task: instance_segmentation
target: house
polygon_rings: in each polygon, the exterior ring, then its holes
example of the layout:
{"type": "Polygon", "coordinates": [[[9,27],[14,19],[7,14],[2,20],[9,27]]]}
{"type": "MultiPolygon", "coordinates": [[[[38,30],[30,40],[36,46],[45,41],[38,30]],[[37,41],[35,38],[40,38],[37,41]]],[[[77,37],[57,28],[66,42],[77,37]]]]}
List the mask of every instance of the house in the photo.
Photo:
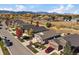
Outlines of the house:
{"type": "Polygon", "coordinates": [[[49,43],[48,44],[54,48],[56,48],[54,49],[59,51],[63,49],[64,49],[64,48],[66,44],[68,42],[61,37],[55,39],[49,40],[49,43]]]}
{"type": "Polygon", "coordinates": [[[55,31],[49,30],[48,31],[44,31],[39,33],[34,34],[34,36],[33,40],[36,42],[44,43],[48,41],[49,40],[51,40],[56,38],[61,37],[61,33],[56,33],[55,31]]]}
{"type": "Polygon", "coordinates": [[[15,22],[14,20],[15,24],[21,26],[26,32],[28,29],[32,29],[35,33],[44,31],[49,30],[42,26],[37,26],[27,23],[24,22],[20,20],[15,20],[15,22]]]}
{"type": "Polygon", "coordinates": [[[71,35],[67,35],[62,38],[71,43],[71,46],[79,47],[79,34],[69,34],[71,35]]]}

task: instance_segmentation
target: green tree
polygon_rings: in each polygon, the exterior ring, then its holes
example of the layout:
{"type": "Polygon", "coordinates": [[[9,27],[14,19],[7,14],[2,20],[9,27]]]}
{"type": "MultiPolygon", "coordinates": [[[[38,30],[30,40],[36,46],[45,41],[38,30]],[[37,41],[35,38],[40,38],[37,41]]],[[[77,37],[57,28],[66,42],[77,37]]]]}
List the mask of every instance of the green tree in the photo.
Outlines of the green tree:
{"type": "Polygon", "coordinates": [[[27,30],[27,34],[30,36],[34,35],[33,34],[33,29],[31,28],[27,30]]]}
{"type": "Polygon", "coordinates": [[[52,24],[48,22],[46,23],[46,27],[48,27],[48,28],[52,26],[52,24]]]}
{"type": "Polygon", "coordinates": [[[73,53],[71,49],[71,43],[69,42],[67,42],[66,46],[64,48],[64,55],[72,55],[73,53]]]}

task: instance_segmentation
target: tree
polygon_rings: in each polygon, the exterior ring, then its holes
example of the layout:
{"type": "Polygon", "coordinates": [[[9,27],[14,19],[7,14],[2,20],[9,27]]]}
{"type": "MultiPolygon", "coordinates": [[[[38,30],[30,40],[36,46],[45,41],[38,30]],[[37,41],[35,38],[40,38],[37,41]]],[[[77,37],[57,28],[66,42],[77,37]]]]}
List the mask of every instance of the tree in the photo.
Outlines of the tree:
{"type": "Polygon", "coordinates": [[[39,26],[39,22],[37,20],[36,25],[37,26],[39,26]]]}
{"type": "Polygon", "coordinates": [[[33,29],[31,28],[27,30],[28,35],[31,36],[33,35],[33,29]]]}
{"type": "Polygon", "coordinates": [[[71,21],[72,17],[70,15],[69,17],[69,21],[71,21]]]}
{"type": "Polygon", "coordinates": [[[23,32],[24,31],[20,28],[16,28],[16,36],[19,38],[22,36],[23,32]]]}
{"type": "Polygon", "coordinates": [[[30,20],[31,25],[33,22],[33,20],[30,20]]]}
{"type": "Polygon", "coordinates": [[[66,46],[64,48],[64,55],[72,55],[73,53],[73,51],[71,49],[71,43],[69,42],[67,42],[66,46]]]}
{"type": "Polygon", "coordinates": [[[46,23],[46,27],[48,27],[48,28],[52,26],[52,24],[48,22],[46,23]]]}

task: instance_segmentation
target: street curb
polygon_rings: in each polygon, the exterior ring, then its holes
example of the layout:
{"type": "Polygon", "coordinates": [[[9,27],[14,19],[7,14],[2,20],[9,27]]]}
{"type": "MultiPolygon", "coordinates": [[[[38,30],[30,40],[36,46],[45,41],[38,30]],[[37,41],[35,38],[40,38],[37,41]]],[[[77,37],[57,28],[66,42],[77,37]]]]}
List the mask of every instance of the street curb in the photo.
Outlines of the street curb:
{"type": "MultiPolygon", "coordinates": [[[[34,55],[34,54],[30,49],[26,47],[16,38],[15,37],[14,35],[14,37],[22,46],[27,49],[34,55]]],[[[10,33],[10,32],[9,31],[9,33],[10,33]]],[[[12,35],[12,34],[11,33],[11,35],[12,35]]]]}
{"type": "Polygon", "coordinates": [[[10,54],[11,56],[12,54],[10,50],[9,47],[6,47],[8,50],[10,54]]]}

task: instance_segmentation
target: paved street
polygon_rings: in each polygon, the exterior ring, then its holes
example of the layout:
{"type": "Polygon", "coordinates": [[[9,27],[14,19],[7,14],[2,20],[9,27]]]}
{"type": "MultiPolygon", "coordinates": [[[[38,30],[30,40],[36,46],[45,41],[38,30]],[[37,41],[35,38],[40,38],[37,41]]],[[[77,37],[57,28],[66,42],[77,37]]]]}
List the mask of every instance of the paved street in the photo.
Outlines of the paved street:
{"type": "Polygon", "coordinates": [[[2,36],[6,36],[7,38],[8,39],[13,42],[13,45],[9,47],[10,52],[11,50],[12,55],[32,55],[33,54],[26,46],[26,48],[15,38],[14,37],[10,32],[9,34],[9,31],[5,29],[6,27],[5,22],[2,22],[3,26],[2,25],[2,29],[0,29],[0,33],[2,36]]]}

